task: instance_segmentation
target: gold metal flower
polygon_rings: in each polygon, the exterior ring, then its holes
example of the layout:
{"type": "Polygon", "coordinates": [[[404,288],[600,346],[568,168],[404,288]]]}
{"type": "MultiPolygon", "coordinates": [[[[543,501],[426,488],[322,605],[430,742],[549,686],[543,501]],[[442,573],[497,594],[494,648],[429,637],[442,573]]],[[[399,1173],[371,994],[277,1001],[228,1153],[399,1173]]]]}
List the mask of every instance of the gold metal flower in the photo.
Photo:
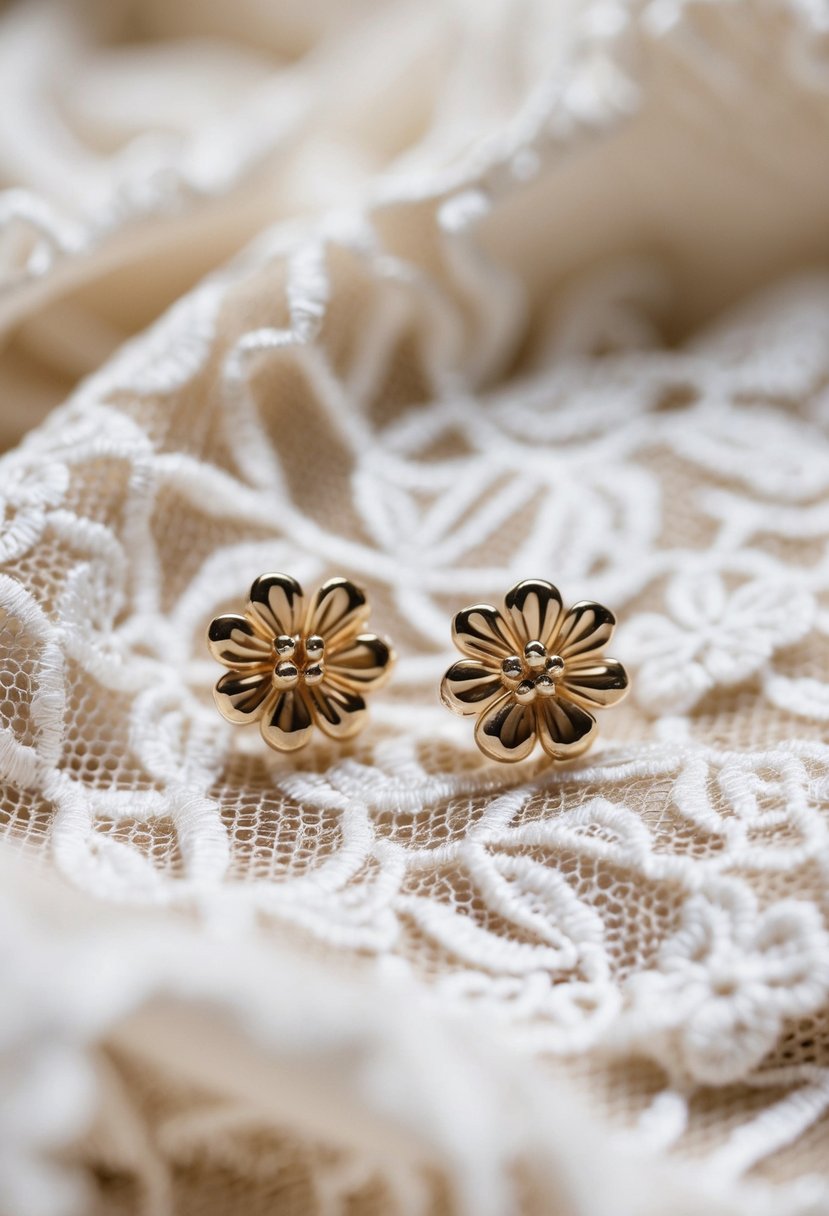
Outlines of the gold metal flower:
{"type": "Polygon", "coordinates": [[[524,580],[511,589],[505,597],[503,612],[489,605],[476,605],[459,612],[453,620],[453,641],[466,657],[447,670],[441,685],[441,699],[448,708],[461,715],[478,715],[474,738],[483,753],[496,761],[513,762],[527,758],[538,740],[546,753],[556,760],[569,760],[586,752],[597,734],[597,723],[590,710],[613,705],[625,696],[629,682],[623,665],[614,659],[601,657],[615,626],[615,617],[607,608],[587,600],[578,603],[565,613],[558,590],[545,580],[524,580]]]}
{"type": "Polygon", "coordinates": [[[220,678],[214,689],[215,703],[226,721],[243,724],[259,721],[263,740],[277,751],[295,751],[308,743],[315,725],[328,737],[340,741],[352,738],[365,726],[368,717],[364,694],[380,686],[390,673],[395,654],[386,640],[363,630],[371,613],[364,591],[340,576],[325,582],[307,604],[300,584],[287,574],[271,573],[260,576],[253,584],[244,615],[222,615],[210,622],[207,641],[212,656],[231,670],[220,678]]]}

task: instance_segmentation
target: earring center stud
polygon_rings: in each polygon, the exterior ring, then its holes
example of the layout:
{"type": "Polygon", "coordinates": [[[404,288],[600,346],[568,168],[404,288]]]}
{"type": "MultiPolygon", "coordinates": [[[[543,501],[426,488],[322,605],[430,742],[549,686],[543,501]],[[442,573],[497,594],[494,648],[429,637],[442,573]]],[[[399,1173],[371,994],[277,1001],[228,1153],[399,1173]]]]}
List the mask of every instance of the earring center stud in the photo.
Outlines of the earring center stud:
{"type": "Polygon", "coordinates": [[[325,649],[325,641],[319,634],[312,634],[304,638],[300,635],[291,636],[282,634],[274,639],[273,648],[278,659],[273,672],[273,683],[275,687],[284,690],[295,688],[301,683],[311,687],[322,683],[326,674],[324,661],[325,649]]]}
{"type": "Polygon", "coordinates": [[[557,654],[549,655],[546,646],[537,639],[526,643],[522,655],[512,654],[505,658],[501,664],[502,682],[507,689],[513,691],[518,701],[525,704],[530,703],[537,694],[550,695],[556,691],[556,684],[564,672],[565,666],[564,660],[557,654]]]}

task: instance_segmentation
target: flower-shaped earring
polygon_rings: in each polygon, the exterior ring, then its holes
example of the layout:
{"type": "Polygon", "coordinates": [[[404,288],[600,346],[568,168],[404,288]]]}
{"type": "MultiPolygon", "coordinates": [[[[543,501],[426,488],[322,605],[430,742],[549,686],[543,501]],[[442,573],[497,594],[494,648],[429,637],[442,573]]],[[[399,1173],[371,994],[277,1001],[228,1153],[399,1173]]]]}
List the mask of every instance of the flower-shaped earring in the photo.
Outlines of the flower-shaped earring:
{"type": "Polygon", "coordinates": [[[594,741],[598,726],[590,710],[615,704],[627,693],[628,681],[624,667],[617,660],[601,657],[615,627],[615,617],[607,608],[589,601],[579,602],[565,614],[558,589],[544,580],[526,580],[513,587],[505,597],[503,612],[489,605],[476,605],[459,612],[453,620],[453,641],[466,657],[447,670],[441,685],[441,698],[446,706],[458,714],[478,716],[474,737],[480,750],[493,760],[512,762],[527,758],[538,740],[546,753],[557,761],[569,760],[584,753],[594,741]]]}
{"type": "Polygon", "coordinates": [[[262,738],[277,751],[295,751],[307,744],[316,725],[328,737],[340,741],[352,738],[365,726],[368,714],[363,694],[380,686],[390,673],[395,654],[387,641],[363,630],[371,612],[364,592],[345,578],[333,578],[322,585],[307,605],[300,584],[287,574],[264,574],[254,581],[244,615],[223,615],[212,620],[208,632],[208,645],[212,656],[231,670],[219,679],[214,690],[215,703],[226,721],[243,724],[259,721],[262,738]]]}

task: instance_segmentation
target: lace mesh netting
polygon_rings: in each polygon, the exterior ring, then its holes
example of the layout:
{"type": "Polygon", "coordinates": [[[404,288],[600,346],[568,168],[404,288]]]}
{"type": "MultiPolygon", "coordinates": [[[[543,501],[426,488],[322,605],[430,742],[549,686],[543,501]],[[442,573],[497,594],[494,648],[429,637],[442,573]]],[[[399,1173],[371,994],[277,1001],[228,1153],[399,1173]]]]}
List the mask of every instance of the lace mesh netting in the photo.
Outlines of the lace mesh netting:
{"type": "MultiPolygon", "coordinates": [[[[10,383],[34,414],[89,364],[102,364],[0,463],[0,828],[3,836],[0,1211],[375,1212],[817,1213],[829,1209],[829,747],[829,277],[816,267],[825,250],[827,97],[823,15],[803,4],[523,6],[437,14],[428,6],[354,10],[348,37],[330,13],[317,51],[236,99],[219,144],[214,114],[173,143],[149,141],[79,201],[70,225],[35,172],[0,196],[10,383]],[[631,668],[634,696],[603,720],[600,744],[573,766],[491,766],[437,699],[453,612],[533,574],[612,606],[622,623],[611,649],[631,668]],[[394,638],[400,661],[360,741],[280,757],[215,715],[204,635],[212,616],[237,609],[254,575],[289,570],[305,585],[345,572],[369,590],[376,627],[394,638]],[[435,105],[416,132],[363,113],[352,67],[410,39],[416,25],[434,75],[395,86],[435,105]],[[160,306],[265,221],[312,207],[314,138],[336,195],[316,219],[272,227],[106,361],[96,359],[146,318],[107,311],[129,282],[160,306]],[[355,115],[349,173],[333,152],[346,138],[326,97],[309,113],[308,90],[337,66],[355,115]],[[142,222],[154,217],[157,246],[170,259],[186,216],[178,279],[141,287],[142,222]],[[276,132],[256,122],[288,94],[301,98],[276,132]],[[236,217],[211,244],[211,208],[236,217]]],[[[49,5],[15,8],[0,29],[0,57],[28,38],[49,5]]],[[[253,3],[238,14],[257,43],[265,20],[253,3]]],[[[150,4],[123,8],[151,23],[162,18],[150,4]]]]}

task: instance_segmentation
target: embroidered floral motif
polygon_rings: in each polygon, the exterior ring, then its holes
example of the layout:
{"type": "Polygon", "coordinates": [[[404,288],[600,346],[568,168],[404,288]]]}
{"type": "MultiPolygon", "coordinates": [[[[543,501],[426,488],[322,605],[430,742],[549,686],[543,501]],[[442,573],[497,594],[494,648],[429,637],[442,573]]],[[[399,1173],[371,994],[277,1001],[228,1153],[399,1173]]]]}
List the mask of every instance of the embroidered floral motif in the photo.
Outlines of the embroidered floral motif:
{"type": "Polygon", "coordinates": [[[829,990],[829,942],[815,907],[798,901],[782,901],[760,914],[749,888],[742,884],[725,884],[690,898],[684,906],[680,931],[663,945],[658,968],[635,975],[629,986],[638,1045],[673,1070],[678,1065],[691,1077],[703,1083],[721,1085],[741,1077],[758,1064],[777,1041],[785,1018],[806,1014],[820,1008],[829,990]]]}
{"type": "Polygon", "coordinates": [[[65,465],[59,462],[29,463],[17,457],[6,457],[0,469],[0,561],[10,561],[28,551],[40,538],[46,524],[48,512],[61,504],[69,484],[69,474],[65,465]]]}
{"type": "Polygon", "coordinates": [[[666,615],[648,613],[635,617],[626,627],[624,640],[633,659],[637,660],[637,700],[650,712],[688,712],[703,696],[717,686],[734,686],[760,671],[778,649],[802,639],[811,628],[814,618],[814,603],[810,594],[790,585],[762,578],[745,583],[729,596],[720,578],[710,572],[689,578],[679,577],[670,583],[665,596],[666,615]]]}
{"type": "Polygon", "coordinates": [[[262,738],[278,751],[296,751],[309,741],[315,725],[328,737],[340,741],[354,737],[366,723],[367,709],[363,694],[378,687],[389,674],[394,655],[388,643],[374,634],[362,632],[370,613],[364,592],[344,578],[332,578],[319,589],[308,605],[296,579],[284,574],[263,574],[253,584],[245,615],[221,615],[211,622],[207,640],[212,656],[231,670],[215,685],[214,698],[222,715],[233,724],[259,721],[262,738]]]}
{"type": "Polygon", "coordinates": [[[585,752],[593,740],[598,726],[590,710],[615,704],[625,695],[628,684],[626,672],[618,660],[601,657],[616,624],[612,612],[598,604],[583,600],[565,613],[557,588],[542,580],[525,580],[511,589],[504,599],[504,613],[489,605],[476,605],[459,612],[453,620],[453,639],[466,658],[454,664],[445,674],[440,691],[445,706],[462,715],[478,715],[474,738],[483,754],[498,761],[519,761],[529,756],[538,741],[553,760],[569,760],[585,752]]]}

